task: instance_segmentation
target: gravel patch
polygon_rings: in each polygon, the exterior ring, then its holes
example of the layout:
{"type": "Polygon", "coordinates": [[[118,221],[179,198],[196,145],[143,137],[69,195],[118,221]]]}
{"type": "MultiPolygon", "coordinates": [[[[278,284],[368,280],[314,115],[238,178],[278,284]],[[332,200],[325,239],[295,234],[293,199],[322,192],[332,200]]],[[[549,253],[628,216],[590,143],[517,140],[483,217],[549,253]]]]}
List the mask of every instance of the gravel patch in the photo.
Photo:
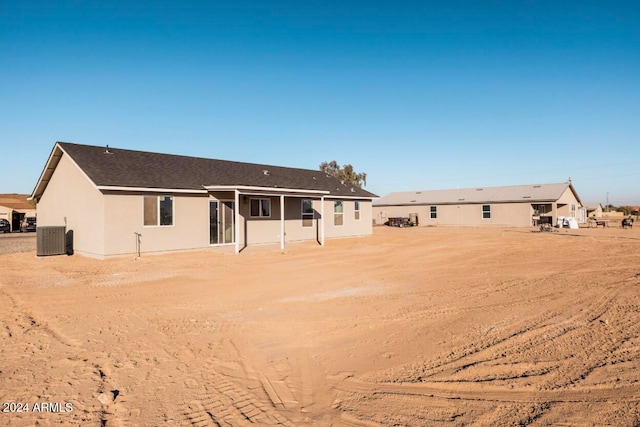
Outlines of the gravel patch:
{"type": "Polygon", "coordinates": [[[0,255],[3,254],[26,252],[36,251],[36,233],[20,234],[15,234],[0,234],[0,255]]]}

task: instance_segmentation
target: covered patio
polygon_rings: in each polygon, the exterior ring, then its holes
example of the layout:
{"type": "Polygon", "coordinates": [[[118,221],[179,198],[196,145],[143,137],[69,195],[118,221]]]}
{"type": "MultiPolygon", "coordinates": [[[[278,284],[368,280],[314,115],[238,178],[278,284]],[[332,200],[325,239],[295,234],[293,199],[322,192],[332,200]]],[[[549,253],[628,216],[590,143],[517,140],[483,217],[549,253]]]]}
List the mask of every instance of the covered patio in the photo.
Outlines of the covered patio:
{"type": "MultiPolygon", "coordinates": [[[[222,242],[214,244],[233,244],[235,253],[239,253],[248,246],[249,238],[248,224],[251,222],[270,221],[278,220],[279,224],[279,239],[280,249],[284,249],[286,244],[287,227],[286,222],[287,218],[286,211],[287,200],[305,200],[318,201],[318,210],[313,210],[311,214],[317,225],[317,242],[324,247],[325,241],[325,197],[329,195],[330,191],[284,188],[270,188],[251,186],[205,186],[213,201],[220,202],[225,203],[222,215],[219,210],[214,218],[210,210],[210,227],[215,228],[218,233],[225,228],[227,233],[222,242]],[[274,215],[271,200],[277,200],[278,216],[274,215]],[[266,199],[270,202],[263,203],[266,199]],[[213,224],[214,219],[218,224],[213,224]],[[232,218],[228,218],[231,214],[232,218]]],[[[256,233],[267,233],[266,227],[255,227],[256,233]]],[[[303,219],[304,214],[301,210],[301,217],[295,218],[290,214],[288,219],[303,219]]]]}

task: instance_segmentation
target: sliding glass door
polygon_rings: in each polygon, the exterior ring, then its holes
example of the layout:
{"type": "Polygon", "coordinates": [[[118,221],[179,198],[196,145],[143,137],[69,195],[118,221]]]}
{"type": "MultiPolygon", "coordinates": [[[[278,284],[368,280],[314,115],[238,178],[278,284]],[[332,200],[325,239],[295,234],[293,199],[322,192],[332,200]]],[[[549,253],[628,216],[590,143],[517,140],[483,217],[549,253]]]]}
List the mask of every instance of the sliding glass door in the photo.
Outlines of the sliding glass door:
{"type": "Polygon", "coordinates": [[[231,201],[224,201],[210,200],[210,244],[214,245],[219,244],[226,244],[235,243],[235,226],[234,222],[235,218],[235,202],[231,201]]]}

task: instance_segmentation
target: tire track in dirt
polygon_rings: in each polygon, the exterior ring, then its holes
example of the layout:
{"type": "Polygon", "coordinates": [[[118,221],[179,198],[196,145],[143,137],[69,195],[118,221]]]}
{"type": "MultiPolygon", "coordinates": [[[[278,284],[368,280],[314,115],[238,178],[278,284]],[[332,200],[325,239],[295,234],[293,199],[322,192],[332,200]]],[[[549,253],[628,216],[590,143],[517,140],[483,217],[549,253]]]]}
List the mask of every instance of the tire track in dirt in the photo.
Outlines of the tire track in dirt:
{"type": "Polygon", "coordinates": [[[232,365],[219,361],[208,360],[203,366],[200,375],[204,384],[204,389],[196,393],[188,402],[183,411],[187,422],[191,425],[200,427],[209,426],[246,426],[253,425],[276,426],[297,426],[281,410],[292,409],[289,401],[282,398],[282,389],[276,387],[263,372],[255,371],[246,365],[246,361],[232,341],[225,342],[227,351],[234,353],[236,363],[232,365]]]}
{"type": "MultiPolygon", "coordinates": [[[[429,304],[414,304],[404,308],[402,319],[432,319],[457,314],[463,315],[467,313],[484,312],[495,308],[508,309],[554,301],[562,291],[562,285],[568,280],[560,273],[555,273],[536,278],[525,280],[518,278],[503,281],[496,285],[485,283],[466,286],[463,293],[456,294],[455,301],[446,305],[433,303],[429,304]],[[485,302],[493,300],[492,296],[510,291],[518,291],[522,290],[521,297],[509,298],[507,302],[503,301],[497,302],[485,302]],[[540,295],[530,296],[528,290],[544,289],[544,285],[552,282],[557,284],[557,290],[544,292],[540,295]]],[[[438,291],[428,295],[431,300],[436,300],[451,294],[445,291],[438,291]]]]}
{"type": "MultiPolygon", "coordinates": [[[[90,359],[77,341],[69,338],[23,308],[15,297],[0,289],[3,308],[0,318],[6,334],[0,345],[0,353],[2,361],[0,372],[0,397],[2,401],[41,402],[51,402],[58,401],[71,403],[73,410],[59,415],[61,423],[68,425],[79,425],[94,422],[104,426],[113,421],[118,425],[113,401],[104,395],[104,391],[109,389],[107,376],[99,363],[90,359]],[[88,399],[79,393],[90,393],[95,399],[88,399]],[[8,387],[10,382],[22,384],[19,386],[8,387]],[[29,377],[28,381],[19,381],[25,374],[29,377]],[[55,360],[50,354],[58,354],[55,360]]],[[[40,414],[24,412],[20,414],[11,414],[20,419],[28,419],[33,422],[32,418],[37,417],[36,423],[51,421],[48,413],[40,414]]],[[[11,419],[7,425],[11,425],[11,419]]]]}
{"type": "MultiPolygon", "coordinates": [[[[625,346],[640,335],[640,325],[633,321],[636,309],[634,305],[625,311],[619,301],[620,287],[610,283],[594,299],[592,294],[577,296],[572,303],[585,306],[578,312],[566,318],[559,310],[551,311],[523,320],[505,333],[484,336],[479,344],[474,343],[454,350],[442,358],[420,366],[415,364],[391,370],[385,374],[368,375],[369,381],[351,378],[335,383],[335,390],[347,393],[347,402],[361,402],[367,396],[383,395],[403,399],[410,395],[431,399],[460,400],[471,402],[487,402],[501,405],[501,413],[509,419],[508,423],[499,423],[506,418],[487,416],[481,417],[488,425],[510,425],[517,420],[517,425],[529,425],[541,417],[557,403],[627,402],[637,405],[640,400],[640,392],[635,384],[619,386],[614,384],[576,388],[577,384],[599,368],[608,365],[637,360],[640,356],[637,345],[625,346]],[[553,360],[524,364],[528,371],[517,372],[516,360],[530,357],[529,353],[549,343],[556,344],[565,339],[567,346],[582,342],[582,352],[567,360],[553,360]],[[521,387],[509,388],[507,380],[527,377],[532,375],[544,377],[545,381],[535,388],[521,387]],[[514,374],[510,377],[496,375],[494,367],[502,364],[509,367],[514,374]],[[470,372],[476,367],[481,367],[482,377],[475,376],[470,372]],[[411,383],[395,383],[401,378],[411,383]],[[615,321],[602,320],[614,317],[615,321]],[[538,371],[532,370],[532,364],[538,371]]],[[[346,403],[344,407],[353,410],[352,403],[346,403]]]]}
{"type": "Polygon", "coordinates": [[[608,389],[594,388],[551,390],[517,390],[474,383],[466,383],[463,388],[456,384],[449,384],[440,382],[404,383],[374,383],[362,381],[354,378],[349,378],[333,385],[334,389],[350,393],[369,394],[375,395],[380,394],[407,396],[411,395],[453,400],[484,401],[516,403],[529,403],[537,401],[554,402],[607,402],[617,400],[636,402],[640,401],[640,394],[635,386],[628,386],[608,389]]]}
{"type": "MultiPolygon", "coordinates": [[[[490,332],[466,346],[454,349],[445,356],[431,361],[419,368],[419,375],[414,379],[404,376],[399,377],[402,382],[419,382],[427,378],[438,378],[445,381],[450,375],[473,366],[490,361],[500,359],[505,359],[509,356],[516,355],[566,334],[598,318],[610,304],[618,291],[614,289],[609,289],[595,301],[591,301],[586,308],[567,319],[559,310],[549,310],[531,318],[526,318],[516,322],[511,322],[508,330],[490,332]],[[555,319],[559,321],[549,323],[555,319]]],[[[579,306],[586,303],[590,296],[577,296],[573,301],[569,301],[569,305],[579,306]]],[[[415,370],[417,365],[413,364],[410,370],[415,370]]],[[[393,376],[400,374],[394,369],[393,376]]]]}

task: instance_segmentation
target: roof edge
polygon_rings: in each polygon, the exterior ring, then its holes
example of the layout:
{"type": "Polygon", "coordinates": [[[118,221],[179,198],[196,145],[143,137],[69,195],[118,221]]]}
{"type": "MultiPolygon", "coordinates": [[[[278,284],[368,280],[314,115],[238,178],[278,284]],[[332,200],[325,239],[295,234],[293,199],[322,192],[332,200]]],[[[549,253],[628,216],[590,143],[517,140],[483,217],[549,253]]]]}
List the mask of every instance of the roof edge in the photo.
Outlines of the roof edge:
{"type": "Polygon", "coordinates": [[[94,188],[98,189],[95,183],[67,152],[64,149],[61,144],[65,142],[57,141],[54,146],[48,160],[32,193],[28,200],[34,200],[37,202],[44,192],[63,155],[66,155],[72,163],[94,188]],[[55,153],[60,153],[60,155],[56,157],[55,153]],[[43,189],[40,189],[41,185],[43,189]]]}
{"type": "Polygon", "coordinates": [[[44,192],[48,184],[48,179],[44,182],[45,175],[48,170],[52,170],[51,174],[54,172],[61,157],[61,154],[55,161],[55,165],[51,165],[55,158],[53,154],[57,152],[64,153],[58,142],[56,142],[53,147],[37,182],[33,190],[27,200],[36,201],[44,192]],[[41,185],[44,187],[40,189],[41,185]]]}

